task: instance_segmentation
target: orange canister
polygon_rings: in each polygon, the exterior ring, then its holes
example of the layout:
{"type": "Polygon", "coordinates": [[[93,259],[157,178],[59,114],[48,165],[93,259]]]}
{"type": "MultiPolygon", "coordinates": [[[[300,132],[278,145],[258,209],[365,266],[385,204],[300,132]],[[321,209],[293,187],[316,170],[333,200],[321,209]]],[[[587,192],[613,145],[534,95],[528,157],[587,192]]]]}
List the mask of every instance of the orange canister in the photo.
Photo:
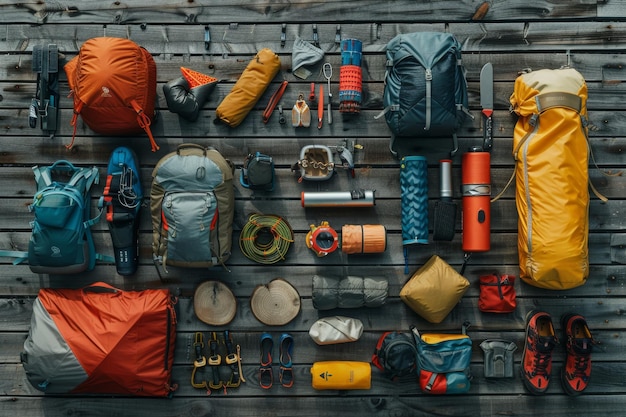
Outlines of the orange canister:
{"type": "Polygon", "coordinates": [[[465,153],[462,158],[462,247],[465,252],[484,252],[490,250],[490,208],[491,190],[490,167],[490,153],[482,151],[478,148],[465,153]]]}

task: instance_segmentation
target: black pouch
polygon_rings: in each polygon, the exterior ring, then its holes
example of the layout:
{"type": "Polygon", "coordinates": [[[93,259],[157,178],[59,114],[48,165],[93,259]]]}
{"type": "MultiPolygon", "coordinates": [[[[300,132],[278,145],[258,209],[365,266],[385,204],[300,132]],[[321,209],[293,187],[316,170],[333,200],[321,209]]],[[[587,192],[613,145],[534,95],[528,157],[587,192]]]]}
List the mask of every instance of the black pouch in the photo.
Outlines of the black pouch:
{"type": "Polygon", "coordinates": [[[240,181],[241,185],[247,188],[256,190],[273,191],[275,180],[275,173],[273,159],[269,156],[257,152],[254,154],[249,154],[244,161],[241,172],[240,181]]]}

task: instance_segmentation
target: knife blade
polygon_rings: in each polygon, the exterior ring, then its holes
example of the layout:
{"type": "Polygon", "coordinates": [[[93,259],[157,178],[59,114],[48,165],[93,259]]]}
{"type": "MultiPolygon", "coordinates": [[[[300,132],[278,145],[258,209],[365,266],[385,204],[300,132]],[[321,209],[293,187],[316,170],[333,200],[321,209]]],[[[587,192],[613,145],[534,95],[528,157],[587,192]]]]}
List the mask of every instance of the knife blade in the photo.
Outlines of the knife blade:
{"type": "Polygon", "coordinates": [[[324,103],[324,96],[323,85],[320,85],[319,89],[318,108],[318,129],[322,128],[323,121],[324,103]]]}
{"type": "Polygon", "coordinates": [[[491,63],[486,63],[482,68],[480,74],[480,101],[482,109],[483,129],[483,151],[490,151],[493,145],[492,117],[493,117],[493,67],[491,63]]]}

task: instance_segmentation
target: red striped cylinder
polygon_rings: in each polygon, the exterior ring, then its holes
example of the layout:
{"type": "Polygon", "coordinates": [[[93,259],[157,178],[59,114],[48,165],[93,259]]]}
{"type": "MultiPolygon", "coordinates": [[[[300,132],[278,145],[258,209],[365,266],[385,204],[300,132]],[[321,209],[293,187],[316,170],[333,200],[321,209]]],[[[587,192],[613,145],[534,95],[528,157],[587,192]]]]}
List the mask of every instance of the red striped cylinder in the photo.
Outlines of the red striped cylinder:
{"type": "Polygon", "coordinates": [[[356,113],[360,112],[362,97],[362,71],[361,67],[362,55],[362,42],[357,39],[344,39],[341,43],[342,64],[340,68],[339,96],[340,100],[339,111],[343,113],[356,113]]]}
{"type": "Polygon", "coordinates": [[[340,77],[339,90],[340,106],[339,108],[340,112],[346,112],[351,113],[360,112],[362,97],[362,70],[360,66],[350,65],[345,65],[340,67],[340,77]]]}

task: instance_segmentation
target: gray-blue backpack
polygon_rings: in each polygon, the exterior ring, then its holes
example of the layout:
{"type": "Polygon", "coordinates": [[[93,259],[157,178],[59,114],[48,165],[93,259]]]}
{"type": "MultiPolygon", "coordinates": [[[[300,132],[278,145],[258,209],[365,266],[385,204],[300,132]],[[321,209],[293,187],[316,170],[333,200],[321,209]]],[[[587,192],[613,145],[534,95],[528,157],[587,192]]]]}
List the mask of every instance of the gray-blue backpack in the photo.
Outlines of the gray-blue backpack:
{"type": "Polygon", "coordinates": [[[100,214],[91,219],[90,214],[90,191],[93,184],[97,184],[100,178],[97,167],[85,168],[77,167],[65,160],[60,160],[49,166],[33,166],[37,189],[29,210],[35,214],[27,252],[7,251],[0,251],[0,255],[16,257],[16,264],[27,259],[31,272],[46,274],[71,274],[93,269],[97,258],[90,228],[100,219],[100,214]]]}
{"type": "Polygon", "coordinates": [[[158,273],[167,272],[167,266],[195,268],[202,268],[225,264],[231,253],[235,204],[235,193],[233,184],[234,164],[223,157],[218,150],[191,143],[183,143],[178,146],[176,150],[162,157],[153,170],[150,197],[150,207],[153,231],[152,240],[153,259],[158,273]]]}
{"type": "Polygon", "coordinates": [[[370,362],[383,372],[385,376],[393,380],[409,375],[414,375],[417,367],[417,354],[415,342],[410,334],[394,331],[389,331],[382,334],[379,338],[370,362]]]}
{"type": "Polygon", "coordinates": [[[452,156],[458,149],[456,132],[469,113],[468,108],[467,84],[461,56],[461,45],[452,34],[439,32],[415,32],[396,36],[387,44],[385,86],[383,100],[385,120],[392,132],[390,147],[391,153],[397,154],[395,147],[397,140],[427,137],[452,137],[453,141],[452,156]]]}

